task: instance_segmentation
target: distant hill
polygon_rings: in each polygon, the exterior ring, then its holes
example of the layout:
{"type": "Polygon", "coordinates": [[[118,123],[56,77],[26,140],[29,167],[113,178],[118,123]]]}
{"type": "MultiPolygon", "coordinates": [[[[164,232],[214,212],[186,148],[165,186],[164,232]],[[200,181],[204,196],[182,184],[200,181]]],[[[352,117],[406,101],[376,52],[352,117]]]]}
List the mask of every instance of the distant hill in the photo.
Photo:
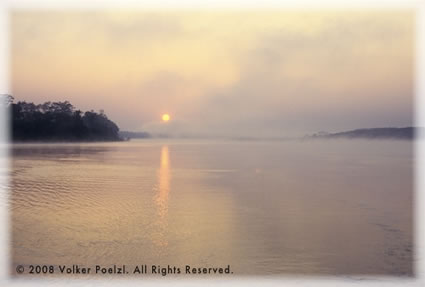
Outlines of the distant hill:
{"type": "Polygon", "coordinates": [[[380,139],[390,139],[411,140],[417,137],[418,133],[421,128],[410,127],[398,128],[389,127],[385,128],[381,128],[359,129],[341,132],[333,133],[319,132],[308,137],[311,138],[324,138],[328,139],[345,138],[380,139]]]}
{"type": "Polygon", "coordinates": [[[121,138],[126,139],[139,139],[150,138],[152,137],[151,134],[150,134],[146,132],[137,132],[123,131],[119,131],[119,134],[121,138]]]}

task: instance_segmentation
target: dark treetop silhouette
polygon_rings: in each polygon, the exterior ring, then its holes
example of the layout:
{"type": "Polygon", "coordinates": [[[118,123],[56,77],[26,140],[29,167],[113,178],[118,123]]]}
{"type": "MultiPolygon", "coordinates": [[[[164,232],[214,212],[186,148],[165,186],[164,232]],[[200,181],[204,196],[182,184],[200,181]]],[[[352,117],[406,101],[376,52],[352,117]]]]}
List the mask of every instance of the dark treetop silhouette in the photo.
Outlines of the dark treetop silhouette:
{"type": "Polygon", "coordinates": [[[5,104],[11,113],[11,133],[13,141],[116,141],[121,140],[118,127],[113,121],[109,120],[102,110],[98,113],[91,111],[83,112],[75,109],[73,105],[67,101],[63,102],[48,102],[41,104],[28,103],[24,101],[14,102],[14,98],[7,94],[5,104]]]}

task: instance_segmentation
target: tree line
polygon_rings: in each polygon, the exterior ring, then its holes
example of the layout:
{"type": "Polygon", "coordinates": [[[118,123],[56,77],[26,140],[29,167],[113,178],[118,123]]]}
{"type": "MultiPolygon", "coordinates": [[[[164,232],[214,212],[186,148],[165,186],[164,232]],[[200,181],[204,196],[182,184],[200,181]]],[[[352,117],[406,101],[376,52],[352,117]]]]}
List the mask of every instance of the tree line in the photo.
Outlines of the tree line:
{"type": "Polygon", "coordinates": [[[14,98],[10,95],[6,95],[3,105],[8,109],[11,115],[11,136],[13,141],[112,141],[121,140],[118,126],[106,116],[102,110],[97,113],[92,110],[84,112],[75,108],[69,101],[59,102],[47,102],[39,104],[23,101],[14,102],[14,98]]]}

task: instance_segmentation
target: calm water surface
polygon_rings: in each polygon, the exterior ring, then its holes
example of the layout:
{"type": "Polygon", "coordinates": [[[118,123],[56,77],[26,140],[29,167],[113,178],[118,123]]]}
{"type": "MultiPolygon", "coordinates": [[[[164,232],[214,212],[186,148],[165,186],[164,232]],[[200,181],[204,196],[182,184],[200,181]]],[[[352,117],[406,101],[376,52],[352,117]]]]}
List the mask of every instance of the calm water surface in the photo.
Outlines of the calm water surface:
{"type": "Polygon", "coordinates": [[[11,248],[12,264],[86,265],[84,266],[123,264],[130,266],[143,264],[204,267],[229,265],[236,275],[283,274],[340,275],[372,274],[381,275],[413,275],[413,220],[412,213],[414,160],[412,143],[405,141],[370,141],[350,140],[266,142],[196,141],[134,141],[130,142],[69,144],[22,144],[13,146],[10,201],[12,230],[11,248]]]}

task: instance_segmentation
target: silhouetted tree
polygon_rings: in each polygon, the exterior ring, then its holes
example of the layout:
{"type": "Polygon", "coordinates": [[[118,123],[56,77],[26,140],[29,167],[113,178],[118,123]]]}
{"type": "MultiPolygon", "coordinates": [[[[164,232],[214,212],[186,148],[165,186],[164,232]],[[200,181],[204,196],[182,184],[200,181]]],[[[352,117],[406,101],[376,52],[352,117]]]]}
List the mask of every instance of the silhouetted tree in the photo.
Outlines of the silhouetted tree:
{"type": "Polygon", "coordinates": [[[107,118],[103,111],[99,114],[93,111],[83,113],[81,110],[75,110],[74,106],[68,101],[62,102],[47,102],[38,105],[22,101],[14,103],[14,98],[8,94],[3,97],[3,105],[10,110],[12,123],[12,139],[16,141],[45,140],[86,140],[95,141],[100,140],[104,141],[115,140],[121,140],[118,134],[119,130],[118,126],[113,122],[107,118]]]}
{"type": "Polygon", "coordinates": [[[8,94],[0,94],[0,107],[5,108],[3,107],[8,107],[13,103],[14,97],[8,94]]]}

